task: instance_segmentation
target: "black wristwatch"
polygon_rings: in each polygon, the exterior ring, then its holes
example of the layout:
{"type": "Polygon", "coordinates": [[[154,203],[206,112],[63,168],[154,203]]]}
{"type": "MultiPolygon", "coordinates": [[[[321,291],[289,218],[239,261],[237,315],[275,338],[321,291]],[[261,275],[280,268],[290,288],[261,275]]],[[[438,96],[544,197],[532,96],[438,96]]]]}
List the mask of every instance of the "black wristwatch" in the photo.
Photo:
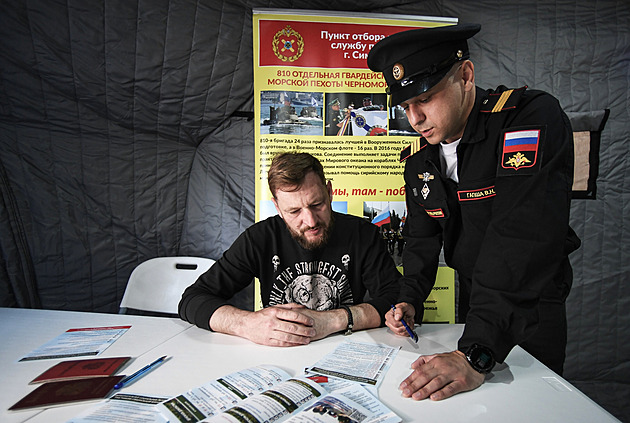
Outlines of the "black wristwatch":
{"type": "Polygon", "coordinates": [[[463,352],[472,368],[478,372],[483,374],[487,374],[493,369],[495,362],[492,351],[488,348],[484,346],[475,343],[463,352]]]}
{"type": "Polygon", "coordinates": [[[345,332],[344,335],[350,335],[354,332],[352,332],[353,326],[353,318],[352,313],[349,307],[345,305],[341,305],[340,308],[344,309],[346,312],[348,316],[348,324],[345,332]]]}

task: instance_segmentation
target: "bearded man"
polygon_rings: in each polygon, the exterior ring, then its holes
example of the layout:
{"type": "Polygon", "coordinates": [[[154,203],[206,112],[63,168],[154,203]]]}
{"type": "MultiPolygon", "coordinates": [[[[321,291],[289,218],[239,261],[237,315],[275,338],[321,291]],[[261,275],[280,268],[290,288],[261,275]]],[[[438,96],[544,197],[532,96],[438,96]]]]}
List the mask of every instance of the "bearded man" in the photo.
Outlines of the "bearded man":
{"type": "Polygon", "coordinates": [[[281,346],[302,345],[340,331],[350,334],[354,330],[373,328],[384,325],[386,313],[398,297],[400,274],[387,251],[376,226],[359,217],[332,211],[332,183],[326,180],[321,163],[309,153],[280,153],[273,160],[268,173],[268,183],[278,215],[256,223],[245,231],[212,267],[184,292],[179,305],[179,314],[181,318],[202,328],[242,337],[262,345],[281,346]],[[228,304],[228,299],[249,285],[254,277],[259,279],[263,309],[257,311],[243,310],[228,304]]]}

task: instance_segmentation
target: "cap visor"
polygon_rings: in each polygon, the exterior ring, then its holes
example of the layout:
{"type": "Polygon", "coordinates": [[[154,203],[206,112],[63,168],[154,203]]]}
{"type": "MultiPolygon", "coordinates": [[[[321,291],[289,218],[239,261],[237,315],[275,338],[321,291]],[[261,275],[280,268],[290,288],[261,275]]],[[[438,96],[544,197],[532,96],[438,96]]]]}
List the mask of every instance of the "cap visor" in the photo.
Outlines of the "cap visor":
{"type": "Polygon", "coordinates": [[[443,70],[414,82],[391,93],[391,105],[398,105],[403,102],[418,96],[428,91],[440,82],[444,78],[451,68],[450,65],[443,70]]]}

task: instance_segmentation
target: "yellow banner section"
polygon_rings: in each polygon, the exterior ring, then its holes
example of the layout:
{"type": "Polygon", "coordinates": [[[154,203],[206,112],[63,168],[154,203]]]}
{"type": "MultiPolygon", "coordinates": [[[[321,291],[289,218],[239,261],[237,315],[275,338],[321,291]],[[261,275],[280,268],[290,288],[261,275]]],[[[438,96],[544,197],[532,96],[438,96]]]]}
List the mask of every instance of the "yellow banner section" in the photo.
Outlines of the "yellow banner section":
{"type": "Polygon", "coordinates": [[[439,267],[438,270],[435,284],[430,295],[424,303],[424,317],[423,322],[428,323],[455,323],[455,312],[454,308],[455,300],[454,269],[447,267],[439,267]]]}
{"type": "MultiPolygon", "coordinates": [[[[266,182],[267,172],[273,157],[280,152],[301,151],[310,153],[321,161],[326,175],[333,185],[333,210],[361,216],[379,226],[393,260],[401,266],[404,243],[401,232],[406,216],[403,165],[399,160],[401,149],[418,140],[418,135],[411,128],[401,107],[388,107],[385,81],[382,75],[368,69],[366,59],[371,48],[382,38],[401,31],[423,27],[448,25],[458,22],[455,18],[354,14],[340,12],[258,9],[253,14],[254,73],[256,221],[276,214],[266,182]]],[[[430,297],[426,316],[434,316],[435,321],[446,321],[444,316],[454,315],[454,302],[445,297],[436,283],[435,298],[430,297]]]]}

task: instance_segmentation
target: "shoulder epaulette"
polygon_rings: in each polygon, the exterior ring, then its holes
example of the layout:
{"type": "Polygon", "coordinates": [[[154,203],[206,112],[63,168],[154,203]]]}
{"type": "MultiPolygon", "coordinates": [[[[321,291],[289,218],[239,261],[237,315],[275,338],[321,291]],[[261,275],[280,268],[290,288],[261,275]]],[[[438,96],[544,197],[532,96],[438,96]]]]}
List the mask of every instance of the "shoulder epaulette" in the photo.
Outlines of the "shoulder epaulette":
{"type": "Polygon", "coordinates": [[[402,150],[400,154],[400,162],[404,162],[405,160],[413,155],[425,147],[428,143],[421,137],[419,137],[413,142],[402,150]]]}
{"type": "Polygon", "coordinates": [[[501,92],[489,94],[488,98],[484,99],[481,106],[480,112],[487,113],[495,113],[507,110],[515,109],[523,92],[527,89],[527,85],[517,89],[508,89],[501,92]]]}

